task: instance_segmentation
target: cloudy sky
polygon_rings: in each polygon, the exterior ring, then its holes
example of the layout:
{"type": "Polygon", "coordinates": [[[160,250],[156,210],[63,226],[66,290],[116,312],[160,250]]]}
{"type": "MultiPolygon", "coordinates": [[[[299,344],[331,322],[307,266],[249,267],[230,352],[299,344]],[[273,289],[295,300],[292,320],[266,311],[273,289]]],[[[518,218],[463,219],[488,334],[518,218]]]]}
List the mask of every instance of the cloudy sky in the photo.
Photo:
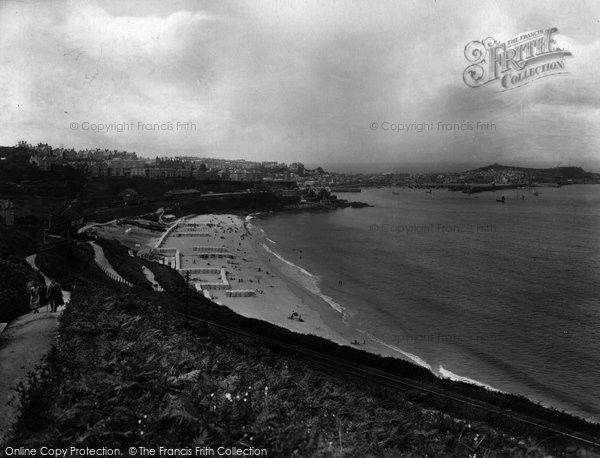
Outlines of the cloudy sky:
{"type": "Polygon", "coordinates": [[[340,169],[370,163],[370,168],[433,169],[482,165],[494,162],[530,165],[580,165],[600,171],[600,3],[592,1],[325,1],[118,1],[4,1],[0,3],[0,145],[11,145],[22,139],[64,147],[125,149],[147,155],[191,155],[340,165],[340,169]],[[498,83],[474,89],[464,85],[465,44],[491,36],[502,42],[522,33],[557,26],[556,42],[574,55],[566,60],[566,74],[541,79],[516,90],[502,92],[498,83]],[[495,131],[437,131],[438,122],[455,123],[494,122],[495,131]],[[382,128],[393,123],[434,122],[434,130],[419,132],[395,132],[382,128]],[[140,123],[163,125],[153,129],[140,128],[140,123]]]}

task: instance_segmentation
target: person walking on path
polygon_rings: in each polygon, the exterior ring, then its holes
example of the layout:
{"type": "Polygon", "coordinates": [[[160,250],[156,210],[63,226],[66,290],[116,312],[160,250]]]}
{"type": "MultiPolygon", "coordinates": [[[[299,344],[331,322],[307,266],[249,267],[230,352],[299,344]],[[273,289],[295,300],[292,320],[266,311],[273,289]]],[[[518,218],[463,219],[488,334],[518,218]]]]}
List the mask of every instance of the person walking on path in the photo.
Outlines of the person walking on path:
{"type": "Polygon", "coordinates": [[[52,304],[53,282],[53,280],[50,280],[50,283],[47,284],[46,289],[46,310],[47,314],[49,312],[48,307],[49,306],[51,310],[52,304]]]}
{"type": "Polygon", "coordinates": [[[49,288],[49,299],[51,307],[51,312],[57,312],[57,307],[64,305],[62,290],[60,286],[57,282],[53,280],[49,288]]]}
{"type": "Polygon", "coordinates": [[[40,301],[40,297],[38,285],[34,283],[31,287],[30,290],[30,309],[34,314],[39,313],[40,301]]]}
{"type": "Polygon", "coordinates": [[[46,284],[42,282],[37,286],[39,297],[39,306],[41,307],[46,306],[46,307],[48,311],[49,298],[48,300],[47,289],[46,284]]]}

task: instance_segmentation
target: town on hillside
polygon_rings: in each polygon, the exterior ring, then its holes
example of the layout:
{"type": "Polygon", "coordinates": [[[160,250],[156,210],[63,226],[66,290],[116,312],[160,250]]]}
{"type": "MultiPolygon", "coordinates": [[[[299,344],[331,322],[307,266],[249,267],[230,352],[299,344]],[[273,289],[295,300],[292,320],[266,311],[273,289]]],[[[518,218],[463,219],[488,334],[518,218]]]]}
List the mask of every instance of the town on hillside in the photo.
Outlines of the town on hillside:
{"type": "Polygon", "coordinates": [[[97,148],[81,150],[62,148],[54,148],[45,142],[34,146],[24,141],[19,141],[15,148],[30,156],[29,162],[40,170],[48,172],[64,167],[72,167],[81,171],[88,177],[143,177],[152,179],[171,178],[190,178],[198,180],[216,180],[260,183],[295,182],[299,187],[318,186],[340,187],[349,186],[362,186],[454,187],[472,184],[569,184],[600,183],[600,174],[588,172],[579,167],[530,168],[507,166],[496,164],[460,172],[401,173],[393,172],[367,173],[351,173],[327,172],[320,167],[308,170],[302,162],[286,163],[274,161],[251,161],[243,159],[226,159],[186,156],[144,158],[133,152],[97,148]]]}
{"type": "Polygon", "coordinates": [[[325,170],[321,167],[309,168],[299,161],[290,164],[274,161],[253,161],[184,156],[145,158],[134,152],[95,148],[82,150],[53,147],[45,142],[33,145],[21,140],[16,146],[0,148],[0,174],[3,178],[0,189],[0,222],[6,225],[32,223],[45,218],[49,234],[66,235],[78,229],[88,220],[109,220],[164,207],[171,215],[195,208],[201,203],[213,210],[233,198],[240,207],[251,205],[261,209],[285,208],[305,210],[316,210],[368,206],[364,203],[340,198],[367,187],[402,187],[418,189],[444,189],[468,193],[534,186],[556,186],[600,183],[600,174],[588,172],[579,167],[531,168],[506,166],[497,164],[460,172],[412,173],[383,172],[375,173],[343,173],[325,170]],[[40,208],[34,209],[29,201],[27,213],[16,195],[44,195],[38,202],[40,208]],[[59,196],[72,196],[63,203],[59,196]],[[57,207],[52,210],[48,203],[57,207]]]}

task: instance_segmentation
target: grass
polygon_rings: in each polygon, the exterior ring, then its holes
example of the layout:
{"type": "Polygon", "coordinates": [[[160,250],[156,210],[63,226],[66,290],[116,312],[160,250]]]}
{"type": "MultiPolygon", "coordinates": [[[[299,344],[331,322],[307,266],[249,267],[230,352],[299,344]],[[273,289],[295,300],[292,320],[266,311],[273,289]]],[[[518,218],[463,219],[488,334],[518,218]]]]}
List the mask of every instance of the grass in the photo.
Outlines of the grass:
{"type": "Polygon", "coordinates": [[[57,344],[36,376],[31,377],[29,388],[20,387],[23,409],[9,444],[57,446],[75,444],[82,446],[180,445],[191,446],[250,446],[268,449],[269,456],[413,456],[468,455],[543,456],[547,453],[535,440],[492,428],[483,423],[454,418],[439,410],[425,409],[402,395],[382,391],[315,370],[310,363],[281,356],[260,345],[231,338],[202,325],[192,325],[172,317],[164,311],[131,294],[92,287],[84,293],[79,289],[74,292],[72,302],[61,319],[57,344]]]}

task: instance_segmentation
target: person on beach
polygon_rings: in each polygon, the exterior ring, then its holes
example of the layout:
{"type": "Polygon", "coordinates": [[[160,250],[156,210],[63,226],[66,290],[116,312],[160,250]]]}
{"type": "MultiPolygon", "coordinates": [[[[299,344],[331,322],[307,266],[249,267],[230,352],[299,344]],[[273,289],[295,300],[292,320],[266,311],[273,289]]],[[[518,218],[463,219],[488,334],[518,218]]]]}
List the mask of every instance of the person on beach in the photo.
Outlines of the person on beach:
{"type": "Polygon", "coordinates": [[[33,284],[30,289],[30,309],[34,314],[39,313],[40,299],[39,289],[37,285],[38,284],[33,284]]]}

